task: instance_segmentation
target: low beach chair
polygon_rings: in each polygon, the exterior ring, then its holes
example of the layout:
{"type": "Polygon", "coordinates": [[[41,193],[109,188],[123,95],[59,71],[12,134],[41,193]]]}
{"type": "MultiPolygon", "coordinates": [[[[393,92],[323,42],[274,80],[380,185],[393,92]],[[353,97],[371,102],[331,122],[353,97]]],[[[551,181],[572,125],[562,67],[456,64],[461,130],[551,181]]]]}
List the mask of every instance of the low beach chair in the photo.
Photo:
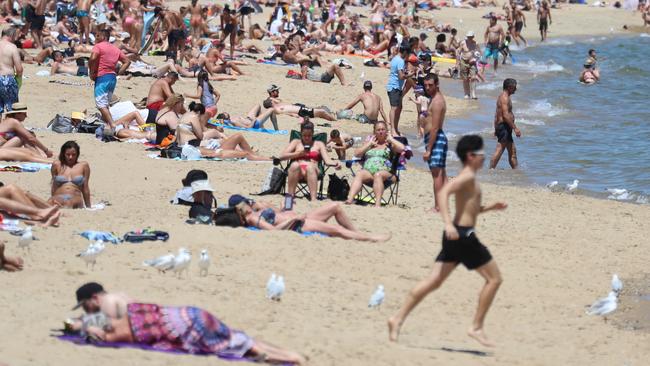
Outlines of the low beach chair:
{"type": "MultiPolygon", "coordinates": [[[[323,196],[324,177],[328,168],[322,160],[318,163],[318,194],[317,196],[320,200],[323,196]]],[[[295,198],[310,198],[310,191],[305,179],[299,181],[296,188],[295,198]]],[[[327,142],[327,134],[323,132],[314,134],[313,139],[315,141],[320,141],[325,145],[327,142]]],[[[291,130],[289,142],[297,139],[301,139],[300,131],[295,130],[291,130]]],[[[280,163],[280,168],[288,175],[288,168],[294,160],[290,160],[285,164],[280,163]]],[[[281,192],[284,196],[286,192],[286,183],[281,192]]]]}

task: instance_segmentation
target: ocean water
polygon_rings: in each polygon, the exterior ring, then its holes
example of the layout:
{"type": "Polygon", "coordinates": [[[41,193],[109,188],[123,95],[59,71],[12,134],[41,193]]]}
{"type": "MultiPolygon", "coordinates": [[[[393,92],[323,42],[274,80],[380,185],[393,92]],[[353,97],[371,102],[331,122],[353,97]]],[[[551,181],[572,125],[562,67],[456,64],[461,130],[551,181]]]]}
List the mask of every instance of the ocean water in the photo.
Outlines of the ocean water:
{"type": "MultiPolygon", "coordinates": [[[[520,169],[514,172],[509,168],[506,152],[502,157],[497,169],[481,173],[484,179],[502,184],[533,185],[544,186],[553,181],[559,182],[554,190],[561,190],[576,178],[580,181],[578,192],[605,198],[647,204],[650,193],[650,70],[644,62],[650,57],[650,37],[642,35],[631,37],[597,37],[579,40],[553,39],[545,45],[536,44],[514,51],[516,63],[499,69],[495,78],[490,67],[486,70],[488,82],[478,85],[478,100],[479,109],[461,118],[446,118],[445,129],[451,139],[448,160],[450,173],[454,173],[460,168],[454,151],[458,137],[467,133],[480,133],[486,141],[486,161],[490,158],[496,145],[492,127],[496,98],[502,89],[503,78],[512,77],[518,81],[518,90],[512,98],[516,122],[522,131],[521,139],[515,138],[520,169]],[[602,81],[590,86],[580,84],[577,80],[590,47],[597,50],[602,81]],[[626,189],[628,193],[615,195],[608,192],[608,188],[626,189]]],[[[459,81],[445,84],[443,91],[447,96],[462,97],[462,87],[459,81]]],[[[423,164],[418,155],[415,160],[421,168],[423,164]]]]}

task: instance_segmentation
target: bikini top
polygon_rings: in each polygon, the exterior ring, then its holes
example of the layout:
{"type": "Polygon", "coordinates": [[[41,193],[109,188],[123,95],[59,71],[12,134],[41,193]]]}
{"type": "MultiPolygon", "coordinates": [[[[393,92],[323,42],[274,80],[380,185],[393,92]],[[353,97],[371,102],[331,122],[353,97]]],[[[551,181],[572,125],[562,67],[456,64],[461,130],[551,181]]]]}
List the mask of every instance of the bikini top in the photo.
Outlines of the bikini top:
{"type": "Polygon", "coordinates": [[[79,187],[83,185],[85,181],[85,177],[82,175],[71,178],[73,179],[68,179],[67,177],[60,175],[58,175],[54,177],[54,182],[59,186],[67,183],[71,183],[79,187]]]}
{"type": "Polygon", "coordinates": [[[271,208],[266,208],[261,212],[259,217],[257,226],[259,227],[259,224],[262,219],[273,226],[275,223],[276,214],[274,210],[271,208]]]}
{"type": "Polygon", "coordinates": [[[309,160],[313,161],[318,162],[321,160],[320,152],[316,151],[310,151],[306,153],[306,154],[296,160],[309,160]]]}
{"type": "Polygon", "coordinates": [[[16,136],[17,136],[15,132],[10,131],[6,131],[4,132],[0,132],[0,137],[1,137],[8,141],[9,140],[16,136]]]}

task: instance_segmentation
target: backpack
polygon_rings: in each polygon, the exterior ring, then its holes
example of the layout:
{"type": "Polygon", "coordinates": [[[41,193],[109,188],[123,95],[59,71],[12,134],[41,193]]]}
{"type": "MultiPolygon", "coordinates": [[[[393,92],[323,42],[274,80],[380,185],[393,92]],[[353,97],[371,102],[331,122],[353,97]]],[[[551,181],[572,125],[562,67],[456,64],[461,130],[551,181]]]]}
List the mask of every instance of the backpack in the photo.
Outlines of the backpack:
{"type": "Polygon", "coordinates": [[[172,159],[181,158],[182,154],[182,147],[178,146],[176,142],[173,142],[166,148],[160,150],[160,157],[172,159]]]}
{"type": "Polygon", "coordinates": [[[327,192],[328,197],[332,200],[337,201],[342,201],[346,200],[350,191],[350,186],[346,178],[340,178],[334,173],[329,175],[329,180],[327,192]]]}
{"type": "Polygon", "coordinates": [[[74,130],[74,126],[71,119],[68,117],[57,114],[48,124],[47,127],[53,131],[57,133],[72,133],[74,130]]]}
{"type": "Polygon", "coordinates": [[[287,175],[285,171],[277,167],[272,167],[267,176],[265,182],[262,187],[262,192],[258,195],[280,194],[285,185],[286,181],[287,175]]]}

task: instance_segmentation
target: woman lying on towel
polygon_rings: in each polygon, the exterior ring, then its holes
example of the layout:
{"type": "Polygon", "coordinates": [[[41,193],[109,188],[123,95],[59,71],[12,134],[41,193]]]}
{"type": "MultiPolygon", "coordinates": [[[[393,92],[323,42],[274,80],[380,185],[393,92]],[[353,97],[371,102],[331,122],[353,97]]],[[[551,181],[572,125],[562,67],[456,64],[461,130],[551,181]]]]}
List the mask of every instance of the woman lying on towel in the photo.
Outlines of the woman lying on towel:
{"type": "Polygon", "coordinates": [[[252,149],[250,145],[242,134],[238,133],[228,137],[216,129],[209,129],[201,124],[201,116],[206,113],[205,108],[201,103],[190,102],[189,107],[189,111],[181,117],[176,130],[176,138],[179,146],[183,146],[187,144],[197,147],[203,157],[227,159],[240,158],[259,161],[266,160],[271,160],[271,158],[257,155],[252,149]]]}
{"type": "Polygon", "coordinates": [[[250,358],[251,360],[272,363],[289,363],[301,366],[305,361],[303,357],[295,352],[283,349],[252,338],[240,331],[231,329],[207,311],[199,308],[186,306],[182,307],[161,306],[153,304],[129,303],[127,307],[127,316],[117,319],[111,319],[110,324],[103,329],[93,326],[88,326],[86,331],[92,338],[111,343],[133,343],[150,347],[157,350],[195,354],[210,354],[227,358],[250,358]]]}
{"type": "Polygon", "coordinates": [[[389,240],[392,234],[380,234],[374,235],[365,233],[356,229],[349,218],[345,213],[340,203],[331,203],[300,216],[293,211],[283,211],[271,208],[255,211],[250,200],[244,200],[235,206],[239,213],[241,219],[246,225],[255,227],[264,230],[292,230],[300,233],[305,232],[315,232],[324,234],[329,236],[352,240],[382,242],[389,240]],[[337,223],[330,223],[328,222],[333,216],[337,223]]]}
{"type": "Polygon", "coordinates": [[[51,164],[53,154],[35,135],[23,127],[22,122],[27,118],[27,106],[22,103],[14,103],[11,111],[5,111],[4,118],[0,123],[0,160],[5,161],[21,161],[51,164]]]}

